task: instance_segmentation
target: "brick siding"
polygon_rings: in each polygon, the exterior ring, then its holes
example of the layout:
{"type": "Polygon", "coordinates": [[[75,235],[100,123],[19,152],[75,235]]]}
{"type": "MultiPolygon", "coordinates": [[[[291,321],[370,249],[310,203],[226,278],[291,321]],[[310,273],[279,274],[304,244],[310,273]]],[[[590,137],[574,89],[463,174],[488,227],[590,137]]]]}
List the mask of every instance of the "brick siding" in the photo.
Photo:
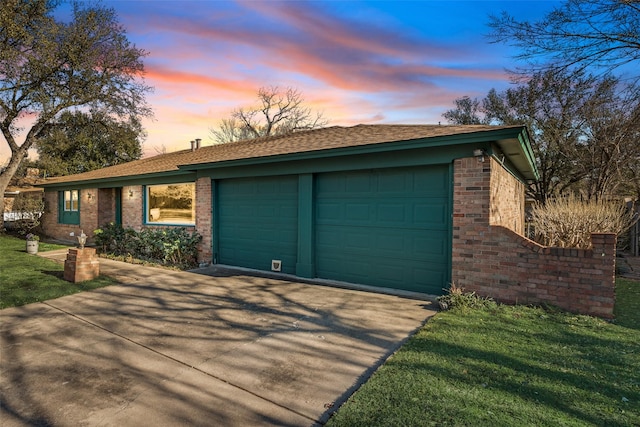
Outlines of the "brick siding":
{"type": "Polygon", "coordinates": [[[507,303],[532,304],[549,304],[573,312],[612,318],[615,299],[615,251],[616,239],[614,234],[593,234],[591,249],[569,249],[544,247],[520,235],[524,228],[524,197],[522,184],[512,176],[494,158],[479,162],[476,158],[456,159],[454,167],[453,233],[452,256],[452,282],[470,291],[507,303]]]}
{"type": "Polygon", "coordinates": [[[45,235],[66,242],[73,242],[78,243],[76,237],[83,230],[88,237],[87,243],[90,243],[93,232],[99,226],[98,219],[98,189],[84,189],[80,191],[80,224],[62,224],[58,223],[58,216],[59,200],[57,191],[45,191],[44,195],[45,209],[41,221],[41,226],[45,235]],[[75,236],[69,236],[73,232],[75,236]]]}
{"type": "Polygon", "coordinates": [[[101,226],[106,223],[113,222],[116,220],[116,188],[104,188],[102,189],[98,189],[98,225],[101,226]]]}
{"type": "Polygon", "coordinates": [[[211,178],[207,177],[202,177],[197,179],[196,184],[196,231],[202,236],[202,240],[199,245],[198,250],[198,261],[210,263],[213,259],[212,242],[212,203],[211,178]]]}
{"type": "Polygon", "coordinates": [[[143,220],[143,187],[140,185],[136,186],[124,186],[122,189],[122,226],[125,228],[131,228],[137,231],[142,230],[143,220]]]}
{"type": "MultiPolygon", "coordinates": [[[[42,221],[42,226],[44,234],[62,241],[71,242],[77,242],[76,238],[70,236],[71,231],[78,235],[83,229],[88,237],[87,244],[91,244],[94,230],[106,223],[115,221],[116,198],[116,192],[114,188],[107,188],[103,189],[90,189],[81,191],[80,216],[80,225],[58,224],[58,191],[45,191],[45,211],[42,221]]],[[[184,227],[190,231],[196,231],[204,237],[198,247],[198,262],[211,262],[212,258],[211,178],[206,177],[197,179],[196,186],[196,226],[184,227]]],[[[124,186],[122,190],[122,227],[140,231],[144,228],[167,228],[160,225],[149,227],[143,225],[143,186],[124,186]]]]}

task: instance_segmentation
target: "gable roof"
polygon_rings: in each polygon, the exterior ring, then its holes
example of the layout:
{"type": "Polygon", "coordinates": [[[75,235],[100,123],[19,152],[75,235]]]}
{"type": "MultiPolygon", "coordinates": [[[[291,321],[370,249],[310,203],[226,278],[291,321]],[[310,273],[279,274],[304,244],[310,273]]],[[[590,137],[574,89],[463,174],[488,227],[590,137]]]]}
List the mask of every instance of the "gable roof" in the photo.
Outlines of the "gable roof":
{"type": "MultiPolygon", "coordinates": [[[[343,148],[365,146],[403,141],[422,140],[430,138],[475,134],[493,133],[502,130],[510,130],[517,135],[525,128],[521,126],[453,125],[357,125],[352,127],[335,126],[278,136],[267,137],[202,147],[193,151],[189,149],[155,156],[79,174],[47,179],[45,186],[64,183],[93,181],[97,180],[172,173],[188,172],[192,165],[197,170],[197,165],[302,153],[308,153],[343,148]]],[[[532,173],[525,171],[525,178],[532,173]]],[[[535,176],[535,167],[531,164],[532,169],[535,176]]]]}

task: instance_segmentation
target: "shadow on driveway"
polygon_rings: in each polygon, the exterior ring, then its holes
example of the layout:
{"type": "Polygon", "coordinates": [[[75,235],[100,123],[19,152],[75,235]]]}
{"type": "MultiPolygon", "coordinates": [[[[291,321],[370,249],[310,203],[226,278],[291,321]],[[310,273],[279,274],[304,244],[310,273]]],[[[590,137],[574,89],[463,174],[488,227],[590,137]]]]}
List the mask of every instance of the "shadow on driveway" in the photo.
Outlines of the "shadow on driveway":
{"type": "Polygon", "coordinates": [[[233,273],[224,278],[146,267],[101,259],[101,271],[123,283],[50,301],[0,311],[2,368],[0,373],[1,425],[6,426],[31,425],[278,425],[291,426],[323,424],[338,407],[391,354],[434,313],[431,303],[419,300],[233,273]]]}

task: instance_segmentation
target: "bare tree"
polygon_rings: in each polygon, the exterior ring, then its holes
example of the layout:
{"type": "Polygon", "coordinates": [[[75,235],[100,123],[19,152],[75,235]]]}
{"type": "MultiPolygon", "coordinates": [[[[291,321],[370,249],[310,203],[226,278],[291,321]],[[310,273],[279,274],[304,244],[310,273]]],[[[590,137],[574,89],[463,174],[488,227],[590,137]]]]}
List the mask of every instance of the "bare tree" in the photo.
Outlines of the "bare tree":
{"type": "Polygon", "coordinates": [[[155,145],[153,148],[153,149],[157,156],[158,155],[162,155],[167,153],[167,147],[163,144],[159,145],[155,145]]]}
{"type": "MultiPolygon", "coordinates": [[[[122,119],[151,115],[151,111],[143,97],[151,89],[141,81],[144,70],[142,59],[147,54],[129,43],[123,27],[118,23],[113,9],[73,2],[73,17],[69,23],[56,21],[52,13],[59,2],[55,0],[3,0],[0,4],[0,129],[11,151],[11,157],[7,166],[0,174],[0,195],[4,191],[26,155],[48,124],[52,123],[63,111],[72,111],[79,108],[91,108],[122,119]],[[24,141],[20,146],[15,138],[22,132],[27,133],[24,141]]],[[[0,197],[0,212],[4,203],[0,197]]],[[[0,218],[0,230],[4,224],[0,218]]]]}
{"type": "Polygon", "coordinates": [[[640,170],[640,98],[639,89],[634,85],[624,85],[616,78],[609,77],[599,81],[593,91],[593,95],[583,108],[585,135],[576,148],[577,166],[582,179],[578,188],[588,199],[601,199],[612,194],[640,195],[639,187],[633,188],[634,178],[640,170]]]}
{"type": "Polygon", "coordinates": [[[320,112],[314,112],[311,108],[304,105],[304,98],[298,90],[291,88],[282,89],[276,86],[260,88],[258,92],[258,105],[251,107],[244,107],[234,110],[231,114],[230,118],[222,119],[218,127],[210,129],[212,139],[219,143],[223,143],[274,135],[280,135],[302,130],[314,129],[325,126],[328,122],[320,112]]]}
{"type": "Polygon", "coordinates": [[[451,123],[462,125],[470,125],[483,124],[486,122],[481,112],[481,102],[476,98],[472,99],[467,96],[463,96],[465,97],[459,98],[454,101],[456,108],[446,111],[443,115],[444,118],[451,123]]]}
{"type": "Polygon", "coordinates": [[[482,101],[464,99],[456,100],[456,109],[445,112],[443,116],[456,124],[481,123],[507,125],[526,124],[532,134],[532,146],[540,179],[528,187],[528,194],[538,201],[543,203],[550,197],[569,191],[582,193],[588,198],[597,198],[617,192],[640,174],[638,163],[639,150],[638,135],[640,131],[640,99],[636,85],[623,85],[619,79],[609,76],[601,78],[579,72],[573,73],[548,70],[535,74],[515,87],[499,93],[492,89],[482,101]],[[468,105],[476,106],[469,111],[468,105]]]}
{"type": "Polygon", "coordinates": [[[541,21],[532,23],[518,20],[505,12],[498,16],[490,16],[490,26],[492,30],[488,37],[494,42],[503,42],[520,48],[521,52],[516,58],[528,61],[530,66],[523,71],[527,74],[544,69],[564,70],[568,68],[584,69],[588,67],[597,67],[606,74],[629,63],[639,64],[630,70],[640,79],[640,3],[636,0],[567,0],[564,4],[546,15],[541,21]]]}

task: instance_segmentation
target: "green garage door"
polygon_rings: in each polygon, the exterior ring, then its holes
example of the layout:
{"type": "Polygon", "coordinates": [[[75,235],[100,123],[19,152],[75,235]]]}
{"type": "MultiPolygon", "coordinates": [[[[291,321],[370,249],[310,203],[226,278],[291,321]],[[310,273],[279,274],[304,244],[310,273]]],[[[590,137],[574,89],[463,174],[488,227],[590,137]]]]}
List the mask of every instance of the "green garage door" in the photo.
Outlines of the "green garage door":
{"type": "Polygon", "coordinates": [[[316,183],[316,274],[321,278],[441,295],[448,279],[448,253],[450,247],[448,165],[414,168],[401,168],[318,174],[316,183]]]}
{"type": "Polygon", "coordinates": [[[297,246],[297,176],[270,177],[233,179],[219,181],[217,186],[218,242],[218,263],[270,271],[272,259],[282,261],[282,272],[295,274],[297,246]]]}

